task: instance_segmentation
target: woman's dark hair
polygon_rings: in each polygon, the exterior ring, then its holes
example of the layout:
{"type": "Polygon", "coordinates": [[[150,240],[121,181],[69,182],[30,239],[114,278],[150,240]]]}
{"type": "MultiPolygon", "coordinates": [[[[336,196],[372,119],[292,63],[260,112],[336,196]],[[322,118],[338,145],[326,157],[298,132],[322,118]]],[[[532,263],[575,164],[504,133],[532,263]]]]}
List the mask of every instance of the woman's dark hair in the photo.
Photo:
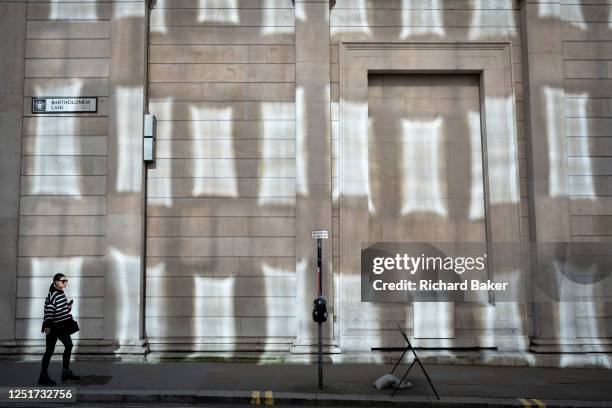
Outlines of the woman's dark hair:
{"type": "Polygon", "coordinates": [[[50,285],[49,290],[50,291],[52,291],[54,287],[54,284],[55,282],[60,280],[65,277],[65,274],[59,273],[58,273],[54,275],[53,279],[53,283],[50,285]]]}

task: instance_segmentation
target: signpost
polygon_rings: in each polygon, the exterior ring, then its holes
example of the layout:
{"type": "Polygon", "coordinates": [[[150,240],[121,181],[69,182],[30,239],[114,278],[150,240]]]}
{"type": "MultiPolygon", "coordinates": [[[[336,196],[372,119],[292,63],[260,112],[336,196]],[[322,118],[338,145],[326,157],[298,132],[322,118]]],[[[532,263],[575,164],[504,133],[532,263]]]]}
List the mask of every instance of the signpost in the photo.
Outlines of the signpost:
{"type": "Polygon", "coordinates": [[[318,388],[323,390],[323,374],[322,351],[322,323],[327,320],[326,302],[322,295],[322,239],[327,239],[328,235],[327,230],[317,230],[312,232],[312,239],[317,240],[317,297],[314,301],[313,320],[318,324],[318,388]]]}
{"type": "Polygon", "coordinates": [[[97,97],[44,97],[40,98],[32,98],[32,114],[50,114],[73,113],[97,113],[97,97]]]}

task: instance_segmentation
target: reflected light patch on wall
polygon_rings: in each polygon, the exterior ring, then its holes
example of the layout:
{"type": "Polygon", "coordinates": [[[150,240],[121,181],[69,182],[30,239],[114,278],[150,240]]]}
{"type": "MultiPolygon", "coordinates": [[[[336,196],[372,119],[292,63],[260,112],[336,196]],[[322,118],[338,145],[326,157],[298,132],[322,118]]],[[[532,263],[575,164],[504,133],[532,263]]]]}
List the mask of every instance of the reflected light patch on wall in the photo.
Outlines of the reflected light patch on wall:
{"type": "Polygon", "coordinates": [[[306,112],[306,104],[304,96],[304,90],[301,86],[296,89],[296,172],[296,192],[303,196],[308,196],[308,173],[307,169],[308,157],[308,151],[306,142],[307,132],[307,124],[305,120],[306,112]]]}
{"type": "Polygon", "coordinates": [[[199,5],[200,7],[198,17],[198,22],[213,22],[237,24],[239,23],[239,19],[237,5],[237,0],[200,0],[199,5]]]}
{"type": "MultiPolygon", "coordinates": [[[[574,317],[575,311],[574,309],[575,305],[571,302],[548,302],[549,307],[556,308],[558,309],[558,316],[555,320],[557,325],[557,333],[555,338],[565,340],[573,338],[575,335],[574,327],[575,321],[574,317]]],[[[559,364],[561,368],[571,366],[573,358],[568,356],[564,353],[572,352],[573,346],[571,345],[561,344],[559,346],[562,352],[559,364]]],[[[554,311],[552,315],[554,317],[554,311]]]]}
{"type": "MultiPolygon", "coordinates": [[[[524,316],[521,307],[522,304],[517,301],[512,302],[504,302],[505,310],[507,311],[504,319],[511,321],[515,321],[517,324],[516,329],[519,334],[527,334],[527,328],[524,316]]],[[[520,269],[516,269],[505,275],[508,277],[506,278],[509,283],[509,287],[516,288],[516,296],[518,301],[522,295],[523,296],[525,285],[524,278],[525,280],[525,272],[520,269]]]]}
{"type": "MultiPolygon", "coordinates": [[[[350,331],[356,330],[362,333],[359,346],[361,351],[371,352],[371,347],[387,347],[401,345],[403,341],[396,328],[396,323],[410,331],[413,327],[413,304],[388,304],[372,302],[361,302],[361,277],[358,263],[352,270],[344,269],[338,277],[338,284],[334,301],[338,303],[340,308],[335,309],[341,332],[340,337],[340,348],[347,347],[343,343],[343,334],[348,334],[347,338],[351,337],[350,331]]],[[[327,299],[330,304],[331,300],[327,299]]]]}
{"type": "Polygon", "coordinates": [[[210,151],[206,152],[206,146],[202,121],[207,119],[225,121],[231,124],[233,113],[232,107],[222,108],[198,108],[190,105],[191,116],[194,138],[192,142],[194,151],[193,170],[194,183],[193,190],[193,196],[213,196],[234,197],[238,195],[237,181],[232,134],[232,125],[222,128],[226,133],[217,135],[215,142],[219,149],[212,155],[218,159],[206,159],[202,157],[210,157],[210,151]],[[207,183],[205,178],[224,178],[222,183],[207,183]]]}
{"type": "MultiPolygon", "coordinates": [[[[61,175],[78,175],[78,171],[75,156],[79,154],[76,134],[76,116],[52,116],[48,117],[36,116],[36,131],[61,137],[61,150],[57,149],[55,153],[62,156],[55,156],[55,160],[61,160],[61,175]],[[48,127],[50,123],[54,126],[53,131],[43,130],[44,125],[48,127]]],[[[43,177],[49,172],[45,165],[45,157],[54,157],[46,156],[45,147],[48,136],[36,134],[34,142],[33,171],[33,180],[30,194],[39,194],[70,195],[79,198],[80,190],[78,183],[78,177],[62,177],[60,182],[58,177],[50,177],[53,182],[48,182],[49,177],[43,177]]],[[[82,80],[72,80],[68,85],[56,87],[36,87],[35,95],[80,95],[83,82],[82,80]]],[[[52,170],[50,175],[58,175],[57,171],[52,170]]]]}
{"type": "Polygon", "coordinates": [[[513,0],[503,0],[495,10],[490,10],[495,12],[499,17],[500,25],[493,26],[487,24],[486,16],[483,16],[482,10],[487,8],[488,1],[482,0],[474,0],[474,9],[472,15],[468,37],[471,40],[483,39],[493,37],[504,37],[511,36],[513,37],[517,35],[515,16],[513,8],[513,0]]]}
{"type": "Polygon", "coordinates": [[[549,195],[552,197],[566,196],[568,193],[567,183],[564,172],[562,168],[566,160],[566,153],[565,148],[566,136],[563,127],[559,128],[558,120],[565,120],[565,109],[564,90],[550,87],[544,87],[543,91],[545,104],[547,131],[548,154],[549,170],[549,195]]]}
{"type": "Polygon", "coordinates": [[[141,2],[137,2],[131,3],[126,2],[122,4],[121,2],[114,2],[111,7],[113,11],[113,19],[130,18],[143,18],[144,20],[146,8],[145,4],[141,2]]]}
{"type": "MultiPolygon", "coordinates": [[[[275,8],[276,0],[264,0],[264,8],[261,10],[263,14],[262,29],[262,35],[287,34],[294,33],[294,26],[287,25],[285,21],[284,22],[280,13],[285,10],[275,8]]],[[[298,17],[298,9],[303,10],[299,2],[295,7],[295,18],[297,19],[303,16],[298,17]]]]}
{"type": "Polygon", "coordinates": [[[512,110],[512,98],[485,97],[486,119],[486,125],[487,131],[493,132],[487,144],[487,155],[490,204],[503,204],[518,203],[520,199],[518,180],[518,168],[516,140],[516,130],[512,116],[507,113],[512,110]],[[495,134],[500,129],[507,129],[507,134],[495,134]]]}
{"type": "MultiPolygon", "coordinates": [[[[350,6],[354,11],[355,14],[350,18],[352,19],[356,17],[356,21],[352,22],[350,26],[338,26],[336,25],[330,26],[330,32],[331,36],[337,33],[358,34],[362,34],[369,37],[372,33],[368,21],[368,16],[367,14],[369,9],[366,4],[366,0],[350,0],[350,6]]],[[[334,13],[336,9],[332,9],[330,13],[334,13]]],[[[358,38],[361,40],[364,38],[358,38]]]]}
{"type": "Polygon", "coordinates": [[[192,314],[193,328],[192,332],[195,337],[228,337],[232,338],[236,336],[234,303],[235,299],[233,296],[234,292],[235,277],[212,277],[196,276],[194,279],[194,309],[192,314]],[[222,314],[216,311],[222,311],[223,318],[218,320],[218,325],[205,325],[204,320],[197,317],[218,317],[222,314]],[[209,303],[212,298],[215,304],[215,311],[206,310],[206,303],[209,303]],[[211,296],[211,294],[220,294],[217,296],[211,296]]]}
{"type": "MultiPolygon", "coordinates": [[[[162,178],[149,179],[149,182],[154,181],[155,185],[155,193],[151,194],[151,191],[148,192],[147,200],[148,204],[168,207],[172,207],[173,202],[172,193],[172,166],[168,166],[168,170],[169,174],[162,178]]],[[[155,104],[155,109],[150,112],[156,116],[156,117],[165,119],[172,118],[173,104],[173,99],[167,99],[163,101],[164,103],[155,104]]],[[[158,120],[158,129],[160,125],[158,120]]]]}
{"type": "MultiPolygon", "coordinates": [[[[602,313],[597,311],[598,306],[605,310],[604,304],[606,289],[609,285],[592,282],[585,284],[571,281],[566,275],[561,274],[561,270],[568,267],[565,263],[553,261],[557,276],[561,276],[562,280],[558,284],[558,290],[563,301],[551,303],[552,307],[558,307],[558,338],[565,339],[575,337],[587,339],[591,348],[601,344],[601,336],[605,338],[598,325],[605,321],[602,317],[602,313]],[[590,298],[592,301],[583,301],[590,298]]],[[[599,268],[595,265],[571,265],[572,271],[576,276],[595,276],[599,268]]],[[[572,358],[568,356],[563,356],[561,366],[571,366],[572,358]]],[[[565,351],[569,353],[573,352],[571,344],[565,351]]]]}
{"type": "MultiPolygon", "coordinates": [[[[564,7],[564,12],[563,21],[581,30],[587,30],[587,26],[581,9],[582,5],[580,4],[569,4],[569,2],[565,2],[562,6],[557,3],[549,2],[542,2],[544,1],[538,3],[538,17],[544,19],[561,19],[561,7],[564,7]]],[[[612,10],[610,13],[612,19],[612,10]]],[[[577,3],[581,3],[579,0],[577,3]]]]}
{"type": "Polygon", "coordinates": [[[468,112],[467,117],[470,133],[471,157],[471,186],[470,197],[469,220],[478,220],[484,218],[484,184],[482,149],[482,136],[480,122],[480,112],[468,112]]]}
{"type": "Polygon", "coordinates": [[[538,2],[538,18],[560,18],[560,7],[559,3],[550,2],[546,2],[540,1],[542,2],[538,2]]]}
{"type": "Polygon", "coordinates": [[[168,30],[167,31],[166,14],[166,9],[157,7],[154,3],[154,11],[156,14],[155,20],[151,19],[150,31],[159,33],[166,34],[168,30]]]}
{"type": "Polygon", "coordinates": [[[371,214],[376,213],[376,209],[373,204],[369,177],[369,162],[368,133],[370,126],[368,115],[368,105],[365,103],[356,103],[344,101],[342,109],[344,114],[341,121],[341,125],[343,129],[341,132],[343,157],[350,158],[350,160],[343,160],[341,180],[341,195],[347,197],[364,197],[368,199],[368,209],[371,214]]]}
{"type": "Polygon", "coordinates": [[[60,272],[69,277],[72,276],[80,276],[83,265],[83,259],[80,257],[72,257],[68,258],[32,258],[32,276],[44,276],[48,275],[51,279],[56,273],[60,272]]]}
{"type": "Polygon", "coordinates": [[[576,144],[573,149],[572,156],[578,160],[578,164],[581,174],[586,177],[581,177],[581,181],[580,192],[581,198],[594,201],[596,197],[593,181],[593,171],[589,148],[589,133],[587,121],[587,105],[589,98],[587,93],[579,94],[565,94],[565,110],[573,116],[572,120],[573,128],[566,129],[567,136],[579,136],[571,139],[576,140],[576,144]]]}
{"type": "MultiPolygon", "coordinates": [[[[332,202],[338,202],[340,195],[340,179],[338,174],[334,174],[335,177],[332,178],[332,202]]],[[[338,140],[332,141],[331,145],[332,151],[332,158],[337,158],[341,157],[340,154],[340,144],[338,140]]]]}
{"type": "MultiPolygon", "coordinates": [[[[285,177],[294,177],[293,171],[297,171],[298,181],[302,177],[306,177],[305,173],[301,175],[305,165],[299,153],[296,158],[296,169],[291,171],[287,169],[283,162],[276,159],[277,144],[279,139],[287,139],[287,126],[285,121],[276,121],[272,119],[286,116],[281,113],[279,115],[279,105],[276,103],[266,103],[264,102],[260,104],[262,123],[260,139],[262,142],[262,157],[259,161],[259,175],[253,175],[259,177],[258,181],[257,202],[261,205],[293,205],[295,200],[295,196],[284,196],[278,193],[278,182],[274,178],[285,177]]],[[[300,87],[296,91],[296,105],[297,115],[300,115],[300,109],[297,108],[300,97],[300,87]]],[[[296,136],[298,139],[298,144],[297,148],[301,149],[299,142],[301,131],[296,129],[296,136]]]]}
{"type": "MultiPolygon", "coordinates": [[[[300,2],[298,2],[298,3],[294,5],[295,9],[295,18],[296,22],[298,20],[302,22],[306,22],[307,21],[307,17],[306,12],[304,8],[304,3],[300,2]]],[[[273,0],[265,0],[268,1],[275,1],[273,0]]]]}
{"type": "Polygon", "coordinates": [[[430,212],[443,216],[447,216],[447,209],[442,198],[443,187],[442,182],[442,176],[445,172],[444,167],[444,158],[439,156],[439,151],[441,147],[442,137],[439,130],[443,120],[439,117],[431,121],[421,121],[402,119],[402,127],[403,131],[402,140],[403,151],[401,167],[402,181],[402,203],[401,214],[405,215],[415,212],[430,212]]]}
{"type": "Polygon", "coordinates": [[[414,337],[419,338],[440,339],[440,347],[448,347],[452,346],[452,339],[454,336],[454,304],[449,302],[413,302],[414,320],[414,337]]]}
{"type": "MultiPolygon", "coordinates": [[[[261,267],[264,278],[270,278],[268,279],[264,279],[265,286],[265,293],[260,295],[265,297],[266,301],[266,309],[265,316],[274,316],[279,314],[274,309],[277,305],[272,298],[275,296],[281,296],[284,294],[278,294],[274,283],[274,279],[280,276],[285,277],[291,277],[295,276],[295,272],[291,270],[285,270],[278,268],[276,268],[262,261],[261,267]]],[[[271,318],[266,321],[267,339],[272,338],[278,333],[284,331],[280,329],[278,325],[282,324],[280,320],[271,318]]]]}
{"type": "MultiPolygon", "coordinates": [[[[566,22],[575,27],[582,30],[587,30],[587,25],[584,18],[582,11],[582,4],[563,4],[562,6],[564,9],[564,16],[563,21],[566,22]]],[[[576,3],[581,3],[580,1],[576,3]]]]}
{"type": "Polygon", "coordinates": [[[426,9],[419,9],[417,3],[413,0],[402,0],[402,23],[403,27],[400,36],[401,39],[405,39],[411,36],[424,35],[428,35],[432,34],[442,37],[446,34],[443,26],[442,17],[441,0],[430,0],[426,9]]]}
{"type": "MultiPolygon", "coordinates": [[[[600,331],[598,325],[597,315],[602,313],[597,311],[601,306],[601,310],[605,310],[603,304],[592,301],[585,302],[579,302],[574,305],[580,310],[580,321],[587,323],[580,326],[585,328],[580,331],[580,337],[591,338],[593,343],[598,344],[602,342],[600,338],[600,331]]],[[[595,285],[588,286],[592,291],[595,285]]],[[[604,352],[604,347],[599,351],[604,352]]]]}
{"type": "MultiPolygon", "coordinates": [[[[163,293],[166,291],[161,288],[152,289],[152,286],[156,286],[163,283],[163,279],[154,279],[160,277],[167,278],[165,277],[171,278],[171,275],[167,275],[166,262],[160,262],[153,265],[147,265],[146,272],[147,277],[153,277],[153,279],[147,279],[146,286],[147,293],[151,290],[158,293],[163,293]]],[[[169,308],[168,305],[170,296],[153,296],[154,301],[146,301],[146,314],[147,318],[152,317],[167,316],[169,308]]]]}
{"type": "Polygon", "coordinates": [[[482,313],[480,319],[482,322],[482,326],[481,345],[488,346],[495,346],[493,345],[485,344],[490,338],[495,336],[495,316],[496,306],[489,304],[485,304],[478,310],[482,313]]]}
{"type": "Polygon", "coordinates": [[[82,257],[72,257],[68,258],[32,258],[32,276],[47,276],[51,279],[56,273],[62,273],[66,275],[70,282],[70,286],[71,296],[78,296],[80,292],[79,281],[70,280],[71,277],[80,277],[82,269],[83,263],[82,257]]]}
{"type": "Polygon", "coordinates": [[[110,247],[108,251],[114,274],[113,275],[114,292],[117,296],[117,303],[115,308],[117,315],[115,319],[116,325],[116,338],[119,340],[126,340],[138,335],[138,329],[134,327],[134,322],[138,322],[139,318],[136,313],[139,307],[134,307],[133,291],[129,291],[134,285],[130,285],[140,274],[140,257],[127,255],[114,247],[110,247]]]}
{"type": "Polygon", "coordinates": [[[70,6],[71,3],[69,3],[64,0],[52,0],[50,5],[49,14],[49,20],[65,19],[66,17],[70,17],[72,19],[94,20],[98,18],[96,9],[97,5],[96,2],[81,2],[79,8],[78,17],[71,14],[67,15],[62,9],[66,5],[70,6]]]}
{"type": "MultiPolygon", "coordinates": [[[[296,263],[296,278],[297,276],[296,285],[301,286],[307,284],[308,281],[304,281],[304,278],[309,280],[312,276],[312,281],[309,282],[314,282],[314,276],[311,272],[312,266],[307,258],[300,258],[296,263]]],[[[308,332],[312,326],[312,321],[310,318],[306,318],[302,315],[298,313],[297,320],[297,329],[298,333],[308,332]]]]}
{"type": "MultiPolygon", "coordinates": [[[[25,305],[26,311],[26,318],[35,318],[40,314],[44,304],[44,297],[46,297],[48,285],[52,283],[53,276],[57,273],[62,273],[66,275],[69,280],[69,285],[66,289],[66,296],[70,299],[81,297],[81,285],[83,262],[82,257],[69,257],[67,258],[32,258],[31,263],[32,279],[28,279],[31,283],[35,282],[32,278],[40,277],[48,277],[48,284],[45,284],[44,291],[37,290],[32,285],[28,297],[20,298],[28,303],[25,305]]],[[[82,304],[78,299],[75,302],[72,312],[76,317],[80,315],[82,304]]]]}
{"type": "Polygon", "coordinates": [[[117,179],[115,182],[117,192],[140,192],[142,188],[142,133],[141,122],[134,120],[134,114],[142,116],[142,97],[143,93],[141,87],[118,87],[116,97],[115,112],[117,119],[118,160],[117,179]]]}
{"type": "MultiPolygon", "coordinates": [[[[514,335],[516,335],[516,343],[512,345],[517,350],[524,350],[529,346],[523,337],[526,335],[525,319],[521,310],[521,303],[514,301],[513,302],[505,301],[494,304],[484,304],[476,310],[480,311],[481,316],[478,320],[482,322],[481,346],[488,347],[499,346],[496,342],[496,331],[498,331],[497,322],[502,322],[503,327],[509,324],[513,325],[512,330],[514,335]]],[[[523,272],[519,269],[504,272],[504,280],[508,282],[510,287],[515,288],[517,299],[521,299],[524,287],[523,276],[523,272]]],[[[494,361],[495,357],[485,357],[486,361],[494,361]]]]}

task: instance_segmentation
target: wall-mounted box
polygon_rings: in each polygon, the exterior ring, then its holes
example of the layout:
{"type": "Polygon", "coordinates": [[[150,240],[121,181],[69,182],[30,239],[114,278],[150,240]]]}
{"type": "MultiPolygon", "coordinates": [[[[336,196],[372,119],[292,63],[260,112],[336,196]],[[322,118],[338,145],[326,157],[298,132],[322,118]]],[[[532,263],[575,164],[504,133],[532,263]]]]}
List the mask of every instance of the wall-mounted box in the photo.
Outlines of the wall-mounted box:
{"type": "Polygon", "coordinates": [[[146,114],[144,118],[143,147],[143,160],[146,162],[152,162],[155,160],[156,140],[156,117],[151,114],[146,114]]]}

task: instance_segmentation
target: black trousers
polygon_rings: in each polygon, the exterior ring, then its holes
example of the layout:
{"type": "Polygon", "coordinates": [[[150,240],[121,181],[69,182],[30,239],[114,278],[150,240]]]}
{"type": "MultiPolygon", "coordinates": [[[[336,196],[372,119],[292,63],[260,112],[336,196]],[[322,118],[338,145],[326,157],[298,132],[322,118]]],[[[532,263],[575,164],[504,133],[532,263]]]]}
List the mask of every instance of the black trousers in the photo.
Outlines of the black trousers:
{"type": "Polygon", "coordinates": [[[63,359],[63,369],[68,370],[69,368],[71,353],[73,345],[70,335],[62,332],[58,332],[52,328],[50,333],[46,335],[46,349],[42,361],[42,372],[46,373],[53,353],[55,348],[56,343],[58,339],[62,342],[64,346],[63,359]]]}

